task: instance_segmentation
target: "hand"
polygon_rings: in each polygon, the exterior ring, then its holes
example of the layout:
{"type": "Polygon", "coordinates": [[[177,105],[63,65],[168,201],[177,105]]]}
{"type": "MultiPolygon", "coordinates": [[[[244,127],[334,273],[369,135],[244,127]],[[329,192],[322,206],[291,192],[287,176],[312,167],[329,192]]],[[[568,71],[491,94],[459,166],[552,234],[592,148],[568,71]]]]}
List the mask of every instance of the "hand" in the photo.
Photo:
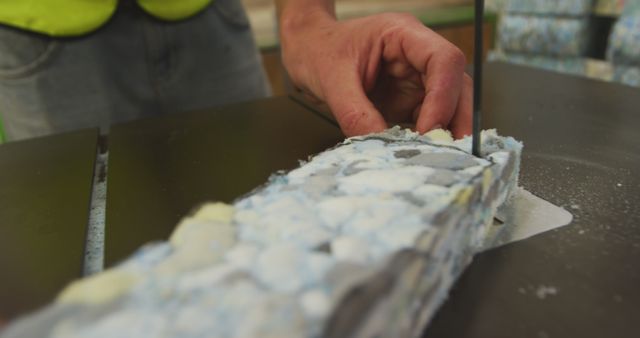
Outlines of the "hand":
{"type": "Polygon", "coordinates": [[[388,124],[413,123],[418,132],[423,133],[438,127],[450,129],[456,139],[471,133],[472,101],[472,82],[470,77],[464,73],[465,57],[459,49],[437,34],[426,27],[413,16],[406,14],[383,14],[339,22],[325,12],[318,11],[296,19],[285,21],[281,28],[283,62],[294,84],[308,95],[328,104],[345,135],[351,136],[383,131],[388,124]]]}

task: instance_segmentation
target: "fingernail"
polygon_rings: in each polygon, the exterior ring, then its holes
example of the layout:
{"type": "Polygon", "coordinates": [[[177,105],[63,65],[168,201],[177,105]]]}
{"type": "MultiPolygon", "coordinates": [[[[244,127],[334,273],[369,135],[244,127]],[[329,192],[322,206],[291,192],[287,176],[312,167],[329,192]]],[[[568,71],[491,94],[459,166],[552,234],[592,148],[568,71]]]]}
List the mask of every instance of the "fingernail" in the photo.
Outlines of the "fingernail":
{"type": "Polygon", "coordinates": [[[438,124],[434,126],[433,126],[431,130],[442,129],[442,125],[438,124]]]}

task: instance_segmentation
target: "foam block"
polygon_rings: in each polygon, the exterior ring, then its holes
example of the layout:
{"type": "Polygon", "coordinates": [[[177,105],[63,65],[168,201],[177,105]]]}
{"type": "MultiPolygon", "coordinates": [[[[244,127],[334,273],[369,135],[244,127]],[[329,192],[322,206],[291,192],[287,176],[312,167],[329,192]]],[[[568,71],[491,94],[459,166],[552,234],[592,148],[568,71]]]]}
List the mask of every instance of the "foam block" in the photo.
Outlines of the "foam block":
{"type": "Polygon", "coordinates": [[[214,204],[183,220],[170,240],[145,246],[123,263],[91,278],[74,283],[50,306],[13,324],[3,333],[3,337],[230,337],[418,337],[446,297],[451,286],[478,250],[494,239],[492,221],[497,209],[516,187],[522,145],[513,139],[498,136],[495,131],[483,131],[482,136],[482,159],[470,155],[471,139],[453,141],[441,132],[423,136],[395,127],[383,133],[351,138],[334,148],[314,156],[295,170],[275,174],[265,185],[230,205],[214,204]],[[96,297],[95,292],[103,292],[102,297],[96,297]]]}

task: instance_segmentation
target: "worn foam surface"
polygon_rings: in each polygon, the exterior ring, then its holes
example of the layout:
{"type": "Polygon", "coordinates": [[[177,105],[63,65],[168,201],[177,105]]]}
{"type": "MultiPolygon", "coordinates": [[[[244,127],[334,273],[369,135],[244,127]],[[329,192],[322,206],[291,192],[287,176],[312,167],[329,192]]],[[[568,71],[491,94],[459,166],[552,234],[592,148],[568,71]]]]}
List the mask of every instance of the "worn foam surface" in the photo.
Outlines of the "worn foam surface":
{"type": "Polygon", "coordinates": [[[499,32],[499,44],[504,51],[525,54],[570,57],[583,56],[587,47],[589,22],[587,18],[559,17],[546,17],[511,14],[502,19],[498,28],[499,32]]]}
{"type": "Polygon", "coordinates": [[[617,20],[612,29],[608,40],[607,53],[607,59],[616,65],[640,67],[640,11],[633,14],[627,14],[622,16],[617,20]]]}
{"type": "Polygon", "coordinates": [[[339,146],[315,156],[295,170],[274,175],[268,183],[231,205],[209,204],[181,223],[168,241],[150,244],[116,267],[70,285],[50,306],[13,324],[1,337],[121,337],[125,336],[200,337],[393,337],[418,336],[443,300],[455,279],[477,251],[498,231],[489,231],[497,207],[504,202],[516,185],[521,147],[514,139],[498,137],[494,131],[483,131],[483,159],[470,156],[470,138],[454,142],[446,137],[422,136],[396,128],[384,133],[349,139],[339,146]]]}
{"type": "Polygon", "coordinates": [[[506,13],[513,13],[524,14],[547,15],[580,16],[589,15],[593,5],[593,0],[521,0],[509,0],[506,5],[506,13]]]}

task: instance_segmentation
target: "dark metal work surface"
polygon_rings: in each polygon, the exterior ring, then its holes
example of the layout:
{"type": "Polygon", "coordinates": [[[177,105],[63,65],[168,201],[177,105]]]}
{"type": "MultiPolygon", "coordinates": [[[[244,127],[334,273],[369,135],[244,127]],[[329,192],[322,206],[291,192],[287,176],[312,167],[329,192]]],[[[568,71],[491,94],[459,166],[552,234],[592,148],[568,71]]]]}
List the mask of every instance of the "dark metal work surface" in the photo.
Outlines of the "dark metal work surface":
{"type": "Polygon", "coordinates": [[[144,243],[167,238],[179,220],[200,203],[219,200],[229,202],[261,185],[277,170],[294,168],[309,155],[333,146],[344,138],[337,128],[285,96],[239,104],[205,111],[137,121],[112,128],[109,138],[109,159],[105,251],[105,260],[107,267],[124,258],[144,243]]]}
{"type": "Polygon", "coordinates": [[[510,337],[637,337],[640,330],[640,234],[640,147],[640,91],[630,87],[499,63],[485,65],[484,128],[497,128],[501,134],[514,136],[525,143],[520,183],[528,190],[568,210],[575,216],[572,225],[480,254],[457,283],[450,298],[436,316],[424,337],[510,337]]]}
{"type": "Polygon", "coordinates": [[[0,322],[37,308],[47,303],[70,281],[81,276],[86,232],[97,142],[97,129],[75,132],[0,145],[0,276],[0,322]]]}

